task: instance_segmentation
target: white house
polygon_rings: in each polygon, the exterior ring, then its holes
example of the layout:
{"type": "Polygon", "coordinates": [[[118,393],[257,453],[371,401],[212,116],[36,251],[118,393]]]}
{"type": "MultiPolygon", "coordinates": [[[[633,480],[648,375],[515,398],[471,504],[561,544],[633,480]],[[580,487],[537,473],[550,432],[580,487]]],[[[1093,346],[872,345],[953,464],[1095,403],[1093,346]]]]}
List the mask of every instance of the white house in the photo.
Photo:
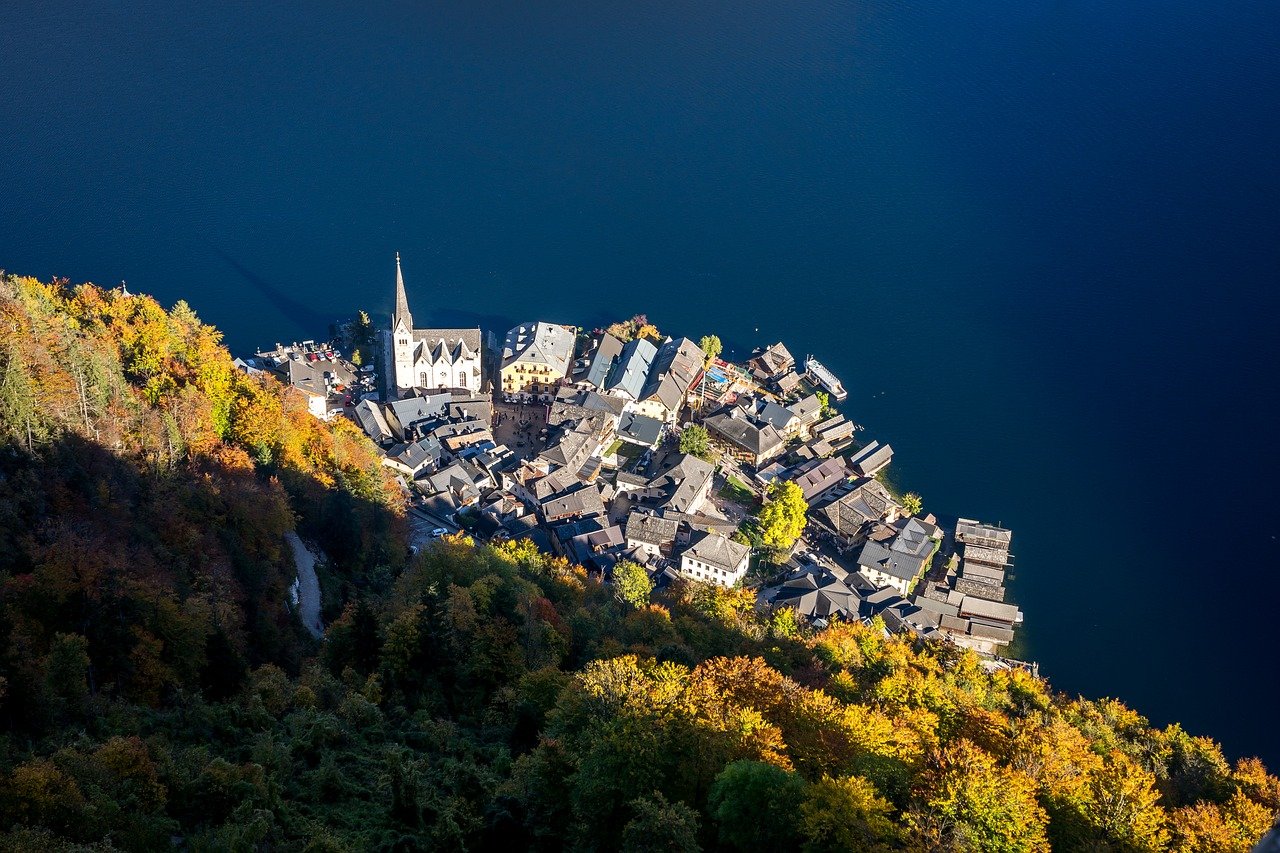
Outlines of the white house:
{"type": "Polygon", "coordinates": [[[483,389],[481,329],[415,329],[409,309],[398,252],[396,258],[396,302],[390,330],[387,336],[387,362],[389,366],[389,389],[394,397],[410,394],[415,387],[427,389],[457,388],[475,391],[483,389]]]}
{"type": "Polygon", "coordinates": [[[702,533],[681,555],[680,571],[685,576],[694,580],[731,587],[739,583],[747,572],[751,548],[715,533],[702,533]]]}

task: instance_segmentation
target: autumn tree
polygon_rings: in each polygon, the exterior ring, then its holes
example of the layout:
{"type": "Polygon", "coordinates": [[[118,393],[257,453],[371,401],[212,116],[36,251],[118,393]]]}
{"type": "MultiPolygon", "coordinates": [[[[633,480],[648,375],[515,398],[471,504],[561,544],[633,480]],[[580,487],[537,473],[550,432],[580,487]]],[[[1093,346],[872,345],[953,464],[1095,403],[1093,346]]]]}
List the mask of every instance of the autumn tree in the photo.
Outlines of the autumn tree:
{"type": "Polygon", "coordinates": [[[922,500],[920,495],[914,492],[909,492],[902,496],[902,505],[907,514],[912,515],[919,515],[922,510],[922,500]]]}
{"type": "Polygon", "coordinates": [[[644,567],[631,560],[621,560],[614,566],[612,577],[615,598],[633,608],[641,608],[647,604],[653,588],[653,583],[644,567]]]}
{"type": "Polygon", "coordinates": [[[800,827],[805,840],[803,849],[809,853],[819,853],[843,851],[864,851],[868,853],[887,853],[895,848],[902,833],[891,819],[892,807],[867,779],[856,776],[836,778],[826,776],[809,787],[800,806],[800,827]]]}
{"type": "Polygon", "coordinates": [[[764,545],[775,552],[786,552],[790,550],[805,528],[807,521],[806,515],[808,507],[800,487],[792,481],[775,481],[770,487],[768,494],[769,499],[758,515],[764,545]]]}
{"type": "Polygon", "coordinates": [[[723,346],[719,337],[715,335],[707,335],[700,339],[699,346],[705,355],[708,364],[715,360],[723,352],[723,346]]]}

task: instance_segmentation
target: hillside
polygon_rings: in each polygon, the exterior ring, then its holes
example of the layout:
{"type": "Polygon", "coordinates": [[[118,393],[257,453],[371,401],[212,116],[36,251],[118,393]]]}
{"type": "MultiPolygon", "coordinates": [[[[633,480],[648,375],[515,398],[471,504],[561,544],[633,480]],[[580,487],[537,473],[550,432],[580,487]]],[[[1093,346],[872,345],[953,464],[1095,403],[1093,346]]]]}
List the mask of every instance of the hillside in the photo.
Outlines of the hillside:
{"type": "Polygon", "coordinates": [[[1266,831],[1280,811],[1280,782],[1254,759],[1229,764],[1216,744],[1175,727],[1157,729],[1118,701],[1066,697],[1022,671],[987,672],[970,652],[887,637],[876,626],[842,625],[808,637],[787,621],[761,622],[749,593],[684,583],[638,608],[568,564],[515,542],[492,547],[453,537],[407,561],[402,500],[364,436],[347,423],[320,424],[290,390],[238,372],[214,331],[182,302],[167,312],[147,296],[8,277],[0,280],[0,603],[0,849],[545,850],[966,850],[1243,851],[1266,831]],[[283,535],[293,529],[323,546],[328,633],[322,644],[311,640],[288,608],[291,567],[283,535]]]}

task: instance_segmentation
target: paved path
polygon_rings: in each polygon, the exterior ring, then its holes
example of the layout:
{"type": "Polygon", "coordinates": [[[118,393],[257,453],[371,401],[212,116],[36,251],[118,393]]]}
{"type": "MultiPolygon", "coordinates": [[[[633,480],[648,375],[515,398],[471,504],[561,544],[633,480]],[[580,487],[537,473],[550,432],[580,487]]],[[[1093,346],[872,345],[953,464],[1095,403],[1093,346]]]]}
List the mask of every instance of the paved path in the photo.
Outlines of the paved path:
{"type": "Polygon", "coordinates": [[[309,550],[296,533],[292,531],[286,534],[286,539],[292,550],[298,574],[292,590],[299,616],[308,632],[318,639],[322,637],[324,629],[320,616],[320,586],[315,570],[316,555],[309,550]]]}

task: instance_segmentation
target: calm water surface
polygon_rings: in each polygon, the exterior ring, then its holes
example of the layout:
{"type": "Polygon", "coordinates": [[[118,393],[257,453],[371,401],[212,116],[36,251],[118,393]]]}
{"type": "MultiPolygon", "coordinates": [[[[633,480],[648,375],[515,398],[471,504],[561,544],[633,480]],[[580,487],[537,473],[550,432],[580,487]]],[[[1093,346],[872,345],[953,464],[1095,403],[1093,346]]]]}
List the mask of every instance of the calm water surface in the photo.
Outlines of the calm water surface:
{"type": "Polygon", "coordinates": [[[170,303],[184,297],[239,350],[322,333],[328,320],[357,308],[390,311],[393,251],[402,251],[416,317],[435,323],[476,322],[498,330],[528,317],[591,324],[640,310],[678,334],[718,333],[737,355],[776,338],[822,357],[852,389],[846,412],[898,449],[895,477],[938,511],[1001,521],[1014,529],[1026,650],[1063,691],[1120,696],[1161,725],[1173,720],[1280,767],[1278,614],[1271,585],[1278,568],[1276,320],[1280,271],[1280,4],[1255,2],[924,2],[378,3],[187,3],[18,1],[0,11],[5,39],[0,71],[0,268],[129,286],[170,303]]]}

